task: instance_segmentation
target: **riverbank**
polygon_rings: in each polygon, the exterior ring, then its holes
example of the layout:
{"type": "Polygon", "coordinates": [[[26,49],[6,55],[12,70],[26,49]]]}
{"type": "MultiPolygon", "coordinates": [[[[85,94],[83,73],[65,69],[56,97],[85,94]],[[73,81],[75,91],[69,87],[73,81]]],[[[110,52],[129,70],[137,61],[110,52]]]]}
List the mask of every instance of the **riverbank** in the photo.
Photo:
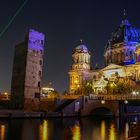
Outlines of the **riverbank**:
{"type": "Polygon", "coordinates": [[[42,112],[32,112],[28,111],[16,110],[0,110],[0,118],[37,118],[42,117],[44,113],[42,112]]]}
{"type": "MultiPolygon", "coordinates": [[[[0,110],[0,118],[58,118],[62,117],[60,118],[65,117],[78,117],[81,115],[78,113],[70,114],[66,114],[58,112],[47,112],[31,111],[15,110],[0,110]]],[[[130,116],[140,116],[140,113],[129,113],[127,114],[122,114],[121,116],[125,117],[130,116]]]]}
{"type": "Polygon", "coordinates": [[[76,114],[64,114],[57,112],[43,112],[39,111],[41,112],[37,111],[39,112],[35,111],[31,111],[15,110],[0,110],[0,118],[55,118],[60,117],[58,118],[63,117],[76,117],[80,115],[76,114]]]}

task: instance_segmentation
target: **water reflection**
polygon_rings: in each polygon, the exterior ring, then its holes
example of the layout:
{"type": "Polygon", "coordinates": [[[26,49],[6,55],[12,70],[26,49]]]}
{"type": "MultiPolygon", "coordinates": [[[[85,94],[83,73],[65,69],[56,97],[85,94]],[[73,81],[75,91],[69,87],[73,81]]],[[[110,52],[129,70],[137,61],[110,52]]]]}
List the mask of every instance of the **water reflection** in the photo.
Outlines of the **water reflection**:
{"type": "Polygon", "coordinates": [[[106,121],[102,120],[101,125],[101,140],[105,140],[106,130],[105,122],[106,121]]]}
{"type": "Polygon", "coordinates": [[[76,124],[72,129],[72,136],[73,134],[72,140],[81,140],[81,132],[79,124],[76,124]]]}
{"type": "Polygon", "coordinates": [[[40,139],[38,140],[49,140],[48,137],[48,120],[44,120],[42,124],[40,124],[39,129],[39,133],[40,131],[39,135],[40,139]]]}
{"type": "Polygon", "coordinates": [[[5,127],[7,126],[3,125],[0,125],[0,140],[5,140],[5,127]]]}
{"type": "MultiPolygon", "coordinates": [[[[48,119],[41,120],[39,119],[25,119],[4,120],[0,120],[0,140],[11,140],[9,139],[16,140],[127,140],[128,138],[129,127],[130,122],[131,122],[135,121],[135,117],[129,118],[122,118],[118,119],[110,118],[96,118],[91,117],[87,118],[83,118],[79,119],[78,118],[48,119]]],[[[137,118],[137,122],[138,120],[139,122],[140,118],[137,118]]]]}
{"type": "Polygon", "coordinates": [[[109,133],[109,140],[117,140],[116,137],[116,129],[114,125],[115,124],[111,124],[110,126],[109,133]]]}
{"type": "Polygon", "coordinates": [[[125,139],[126,140],[128,140],[129,126],[128,122],[126,122],[125,127],[125,131],[124,129],[125,133],[124,131],[125,139]]]}

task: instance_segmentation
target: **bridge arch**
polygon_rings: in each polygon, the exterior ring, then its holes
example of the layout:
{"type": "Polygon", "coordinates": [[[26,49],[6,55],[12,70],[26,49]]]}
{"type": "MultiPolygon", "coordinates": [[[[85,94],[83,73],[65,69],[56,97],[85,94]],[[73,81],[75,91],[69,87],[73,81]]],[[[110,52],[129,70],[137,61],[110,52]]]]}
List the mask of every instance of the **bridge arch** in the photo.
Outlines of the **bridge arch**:
{"type": "Polygon", "coordinates": [[[81,112],[83,116],[90,115],[94,114],[92,113],[96,114],[96,111],[107,111],[111,113],[113,114],[111,115],[118,116],[119,116],[119,102],[117,101],[105,101],[104,105],[103,103],[102,105],[101,100],[95,100],[87,102],[86,102],[83,107],[82,112],[81,112]]]}
{"type": "Polygon", "coordinates": [[[103,107],[96,107],[98,108],[94,108],[90,113],[92,115],[109,115],[113,116],[115,113],[116,112],[112,112],[114,111],[109,108],[103,107]]]}

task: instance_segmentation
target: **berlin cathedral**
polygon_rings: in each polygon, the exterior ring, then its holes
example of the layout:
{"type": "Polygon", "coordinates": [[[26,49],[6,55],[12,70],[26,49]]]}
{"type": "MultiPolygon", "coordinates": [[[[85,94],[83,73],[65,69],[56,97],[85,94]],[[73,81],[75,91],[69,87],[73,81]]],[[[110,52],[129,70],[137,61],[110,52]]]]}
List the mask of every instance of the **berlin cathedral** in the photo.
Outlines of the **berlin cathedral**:
{"type": "Polygon", "coordinates": [[[124,83],[123,79],[124,80],[131,85],[139,85],[140,83],[140,33],[140,29],[139,29],[135,27],[130,23],[126,17],[125,10],[124,13],[122,21],[118,28],[113,32],[110,38],[105,47],[104,58],[105,63],[105,67],[101,69],[100,70],[97,66],[95,69],[91,69],[90,58],[90,54],[88,49],[87,46],[82,43],[76,47],[73,54],[72,55],[73,62],[71,68],[69,72],[70,84],[70,94],[74,95],[78,94],[82,95],[84,91],[83,89],[85,86],[90,84],[93,90],[93,93],[97,94],[102,93],[107,93],[107,87],[110,82],[112,87],[115,84],[117,80],[116,79],[122,80],[122,84],[124,83]]]}

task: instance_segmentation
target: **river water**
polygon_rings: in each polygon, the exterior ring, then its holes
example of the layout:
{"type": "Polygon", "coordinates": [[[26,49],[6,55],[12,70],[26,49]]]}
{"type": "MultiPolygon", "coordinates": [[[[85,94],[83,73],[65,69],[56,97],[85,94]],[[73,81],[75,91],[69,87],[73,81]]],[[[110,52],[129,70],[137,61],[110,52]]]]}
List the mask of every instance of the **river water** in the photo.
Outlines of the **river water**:
{"type": "Polygon", "coordinates": [[[75,118],[55,119],[22,119],[0,120],[0,140],[127,140],[128,136],[129,127],[130,123],[135,122],[139,120],[139,117],[123,118],[101,117],[103,118],[97,117],[87,117],[85,118],[75,118]]]}

